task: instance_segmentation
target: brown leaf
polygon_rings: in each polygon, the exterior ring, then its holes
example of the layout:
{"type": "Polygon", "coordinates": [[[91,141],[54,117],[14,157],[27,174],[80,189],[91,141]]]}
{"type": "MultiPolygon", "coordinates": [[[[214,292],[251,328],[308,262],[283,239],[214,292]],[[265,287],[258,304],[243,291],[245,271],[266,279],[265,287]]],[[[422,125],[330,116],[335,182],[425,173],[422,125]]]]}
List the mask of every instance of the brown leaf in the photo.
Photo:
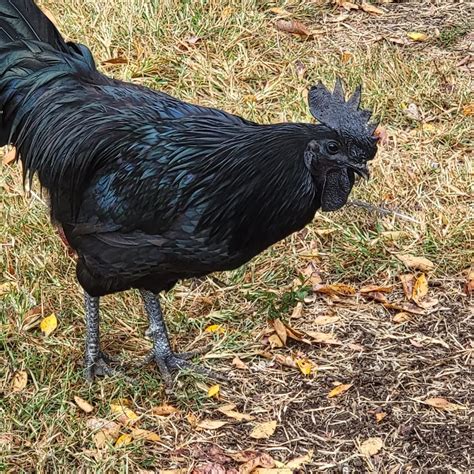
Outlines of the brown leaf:
{"type": "Polygon", "coordinates": [[[424,273],[422,273],[416,280],[413,289],[412,298],[415,303],[420,304],[421,301],[427,296],[428,292],[428,282],[424,273]]]}
{"type": "Polygon", "coordinates": [[[11,383],[11,389],[12,393],[16,393],[20,392],[24,390],[28,382],[28,375],[26,371],[17,371],[13,376],[11,383]]]}
{"type": "Polygon", "coordinates": [[[305,278],[305,279],[304,283],[308,283],[312,285],[310,286],[319,285],[322,281],[322,280],[317,267],[315,263],[314,262],[310,262],[307,266],[302,272],[302,273],[305,278]]]}
{"type": "Polygon", "coordinates": [[[463,410],[467,408],[463,406],[458,404],[452,403],[445,399],[443,398],[435,397],[433,398],[429,398],[422,401],[420,402],[422,403],[446,411],[463,410]]]}
{"type": "Polygon", "coordinates": [[[294,474],[294,470],[287,468],[257,468],[252,471],[252,474],[294,474]]]}
{"type": "Polygon", "coordinates": [[[467,116],[471,116],[474,115],[474,102],[469,103],[471,104],[464,105],[462,111],[463,111],[463,115],[467,116]]]}
{"type": "Polygon", "coordinates": [[[341,345],[341,342],[336,339],[333,334],[329,333],[320,332],[314,331],[307,331],[306,333],[313,341],[313,342],[326,344],[341,345]]]}
{"type": "Polygon", "coordinates": [[[74,400],[77,406],[83,411],[87,413],[89,413],[93,411],[94,409],[92,405],[90,403],[78,396],[74,396],[74,400]]]}
{"type": "Polygon", "coordinates": [[[360,288],[359,292],[362,293],[378,292],[387,293],[391,293],[393,289],[393,286],[383,286],[375,285],[371,284],[373,285],[367,285],[360,288]]]}
{"type": "Polygon", "coordinates": [[[358,5],[348,1],[344,0],[337,0],[335,1],[336,5],[337,5],[342,7],[348,11],[353,10],[358,10],[359,8],[359,6],[358,5]]]}
{"type": "Polygon", "coordinates": [[[119,401],[119,403],[110,403],[111,412],[117,415],[117,421],[124,425],[131,425],[135,423],[139,418],[137,414],[132,410],[126,406],[125,407],[126,403],[119,401]]]}
{"type": "Polygon", "coordinates": [[[312,323],[316,325],[325,325],[334,324],[341,319],[340,318],[339,316],[335,315],[336,316],[319,316],[312,320],[312,323]]]}
{"type": "Polygon", "coordinates": [[[312,289],[316,292],[332,295],[349,296],[356,294],[356,289],[351,286],[340,283],[324,285],[317,285],[312,289]]]}
{"type": "MultiPolygon", "coordinates": [[[[277,334],[283,345],[286,345],[287,339],[287,333],[285,325],[284,325],[280,319],[277,319],[273,321],[273,325],[277,334]]],[[[280,347],[282,346],[278,346],[276,347],[280,347]]]]}
{"type": "Polygon", "coordinates": [[[365,455],[368,456],[372,456],[376,454],[382,449],[384,444],[382,439],[378,437],[371,437],[364,441],[360,446],[360,452],[365,455]]]}
{"type": "Polygon", "coordinates": [[[166,404],[151,408],[151,412],[153,415],[162,416],[168,416],[179,411],[178,409],[170,405],[166,404]]]}
{"type": "Polygon", "coordinates": [[[302,23],[294,20],[288,20],[280,19],[275,22],[275,25],[278,30],[286,33],[298,35],[304,37],[309,37],[313,35],[309,28],[302,23]]]}
{"type": "Polygon", "coordinates": [[[376,302],[383,303],[387,303],[388,301],[386,296],[381,292],[366,292],[368,293],[364,293],[363,296],[371,300],[378,301],[376,302]]]}
{"type": "Polygon", "coordinates": [[[255,473],[255,469],[259,467],[266,468],[271,468],[275,466],[275,462],[273,458],[269,455],[265,453],[259,453],[254,457],[245,462],[244,464],[239,467],[239,474],[251,474],[255,473]]]}
{"type": "Polygon", "coordinates": [[[284,347],[284,343],[282,342],[280,338],[277,334],[273,334],[268,338],[268,342],[269,342],[271,348],[279,348],[284,347]]]}
{"type": "Polygon", "coordinates": [[[401,303],[384,303],[383,306],[389,309],[394,309],[398,311],[411,313],[414,314],[421,315],[425,314],[425,310],[412,303],[407,302],[403,302],[401,303]]]}
{"type": "Polygon", "coordinates": [[[286,468],[297,469],[312,461],[314,451],[311,448],[306,455],[301,456],[294,458],[285,465],[286,468]]]}
{"type": "Polygon", "coordinates": [[[306,67],[302,61],[298,60],[296,60],[294,64],[297,75],[300,79],[303,79],[305,75],[306,71],[306,67]]]}
{"type": "Polygon", "coordinates": [[[16,150],[15,148],[11,148],[10,150],[5,153],[3,157],[2,162],[3,165],[7,165],[11,163],[15,160],[16,156],[16,150]]]}
{"type": "Polygon", "coordinates": [[[223,414],[229,417],[239,421],[251,421],[255,418],[250,415],[238,412],[234,410],[235,406],[234,404],[230,404],[219,407],[217,410],[223,414]]]}
{"type": "Polygon", "coordinates": [[[328,398],[332,398],[340,395],[346,392],[351,388],[353,384],[340,384],[331,390],[328,394],[328,398]]]}
{"type": "Polygon", "coordinates": [[[398,323],[402,323],[410,320],[411,319],[410,316],[407,312],[400,312],[396,314],[395,314],[393,318],[393,322],[398,323]]]}
{"type": "Polygon", "coordinates": [[[112,65],[127,64],[130,62],[129,61],[126,57],[120,56],[118,57],[110,58],[105,60],[100,63],[103,65],[112,65]]]}
{"type": "Polygon", "coordinates": [[[464,290],[467,296],[471,296],[474,292],[474,269],[470,269],[464,286],[464,290]]]}
{"type": "Polygon", "coordinates": [[[272,436],[276,429],[277,425],[277,421],[274,420],[266,422],[257,424],[252,430],[249,435],[252,439],[266,439],[272,436]]]}
{"type": "Polygon", "coordinates": [[[213,420],[205,419],[199,422],[195,425],[199,428],[203,429],[212,430],[216,430],[224,426],[229,423],[227,421],[219,420],[213,420]]]}
{"type": "Polygon", "coordinates": [[[375,418],[377,423],[380,423],[387,415],[387,413],[383,412],[379,412],[375,413],[375,418]]]}
{"type": "Polygon", "coordinates": [[[433,269],[435,265],[431,261],[426,258],[422,257],[418,257],[408,254],[398,254],[397,257],[403,263],[407,266],[407,268],[420,270],[421,271],[429,271],[433,269]]]}
{"type": "Polygon", "coordinates": [[[249,370],[249,369],[248,365],[243,362],[239,357],[235,356],[233,360],[232,361],[232,365],[238,369],[243,370],[249,370]]]}
{"type": "Polygon", "coordinates": [[[369,13],[375,15],[380,15],[384,14],[384,11],[378,8],[374,5],[363,1],[360,7],[361,9],[367,13],[369,13]]]}
{"type": "Polygon", "coordinates": [[[136,428],[131,431],[130,435],[135,439],[139,440],[143,440],[153,442],[157,442],[161,441],[159,435],[151,431],[143,429],[136,428]]]}
{"type": "Polygon", "coordinates": [[[269,9],[270,12],[276,14],[276,15],[287,16],[291,13],[281,8],[277,7],[274,7],[269,9]]]}
{"type": "Polygon", "coordinates": [[[303,303],[299,302],[298,302],[296,306],[294,308],[290,317],[292,319],[297,319],[301,317],[303,313],[303,303]]]}
{"type": "Polygon", "coordinates": [[[100,418],[90,418],[86,421],[86,425],[90,430],[94,430],[93,439],[95,444],[98,449],[104,448],[108,443],[112,443],[117,436],[119,436],[120,430],[120,425],[115,422],[100,418]]]}
{"type": "Polygon", "coordinates": [[[412,298],[415,279],[415,276],[412,274],[403,274],[398,276],[402,284],[403,290],[406,298],[409,300],[412,298]]]}
{"type": "Polygon", "coordinates": [[[341,54],[341,62],[344,64],[346,64],[353,59],[353,54],[348,51],[343,51],[341,54]]]}

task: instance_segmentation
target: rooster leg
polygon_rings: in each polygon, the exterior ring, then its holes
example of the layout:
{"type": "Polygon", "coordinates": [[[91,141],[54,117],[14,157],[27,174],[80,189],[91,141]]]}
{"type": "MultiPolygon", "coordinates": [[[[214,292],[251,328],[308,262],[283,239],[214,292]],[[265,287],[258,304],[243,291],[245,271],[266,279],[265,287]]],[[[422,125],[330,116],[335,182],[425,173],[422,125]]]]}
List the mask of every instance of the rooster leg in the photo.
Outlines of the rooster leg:
{"type": "Polygon", "coordinates": [[[88,381],[93,381],[96,376],[109,375],[114,375],[115,371],[108,366],[111,360],[107,354],[103,353],[100,349],[99,309],[99,298],[91,296],[85,292],[86,334],[85,363],[85,374],[88,381]]]}
{"type": "Polygon", "coordinates": [[[141,295],[149,318],[150,326],[147,332],[153,341],[153,348],[149,355],[145,359],[144,363],[148,363],[154,360],[166,385],[172,387],[172,371],[188,368],[198,373],[214,378],[220,378],[208,370],[194,365],[187,361],[187,360],[204,351],[202,350],[180,354],[174,353],[171,348],[164,320],[159,301],[152,292],[144,290],[140,290],[141,295]]]}

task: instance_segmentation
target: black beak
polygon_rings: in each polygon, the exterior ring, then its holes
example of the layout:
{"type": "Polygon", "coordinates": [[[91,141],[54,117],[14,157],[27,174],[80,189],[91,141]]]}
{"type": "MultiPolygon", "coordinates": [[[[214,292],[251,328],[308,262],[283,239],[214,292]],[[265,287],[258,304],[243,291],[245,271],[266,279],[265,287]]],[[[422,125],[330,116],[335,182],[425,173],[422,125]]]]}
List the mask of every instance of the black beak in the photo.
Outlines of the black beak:
{"type": "Polygon", "coordinates": [[[363,163],[359,164],[351,164],[349,167],[357,174],[363,178],[367,180],[369,179],[370,175],[370,173],[366,163],[363,163]]]}

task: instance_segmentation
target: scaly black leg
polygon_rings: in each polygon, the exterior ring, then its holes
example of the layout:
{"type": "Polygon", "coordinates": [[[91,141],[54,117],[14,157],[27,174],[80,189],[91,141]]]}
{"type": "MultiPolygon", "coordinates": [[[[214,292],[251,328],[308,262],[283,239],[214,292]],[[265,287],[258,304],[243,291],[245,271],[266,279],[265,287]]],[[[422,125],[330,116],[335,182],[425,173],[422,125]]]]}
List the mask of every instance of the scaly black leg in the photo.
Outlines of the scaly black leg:
{"type": "Polygon", "coordinates": [[[109,367],[110,358],[100,350],[99,308],[99,298],[90,296],[87,292],[84,292],[85,298],[86,339],[85,358],[85,374],[88,381],[93,381],[96,376],[110,375],[114,375],[114,370],[109,367]]]}
{"type": "Polygon", "coordinates": [[[150,326],[146,333],[153,339],[153,348],[150,353],[145,359],[144,363],[148,363],[154,360],[166,385],[171,387],[172,383],[171,371],[188,368],[207,376],[214,378],[223,378],[217,376],[208,370],[191,364],[187,360],[202,352],[198,351],[179,354],[173,352],[170,345],[166,327],[158,298],[152,292],[145,290],[140,290],[149,320],[150,326]]]}

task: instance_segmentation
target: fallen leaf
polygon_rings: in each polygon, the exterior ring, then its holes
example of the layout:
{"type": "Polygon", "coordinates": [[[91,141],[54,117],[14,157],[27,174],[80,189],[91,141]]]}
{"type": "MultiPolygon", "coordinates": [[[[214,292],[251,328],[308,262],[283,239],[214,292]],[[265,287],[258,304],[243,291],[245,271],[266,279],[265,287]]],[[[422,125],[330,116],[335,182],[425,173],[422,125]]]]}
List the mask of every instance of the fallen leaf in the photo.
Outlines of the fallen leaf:
{"type": "Polygon", "coordinates": [[[112,443],[117,436],[119,435],[120,431],[120,426],[116,422],[103,419],[99,418],[89,418],[86,422],[86,426],[90,429],[96,431],[93,435],[93,439],[95,444],[98,449],[104,448],[108,443],[112,443]]]}
{"type": "Polygon", "coordinates": [[[303,79],[305,75],[306,71],[306,67],[302,61],[298,60],[296,60],[294,64],[295,64],[295,68],[297,75],[300,79],[303,79]]]}
{"type": "Polygon", "coordinates": [[[281,354],[275,354],[274,356],[270,354],[270,357],[266,357],[270,359],[274,358],[276,362],[280,363],[282,365],[293,368],[297,368],[297,365],[294,359],[290,356],[285,356],[281,354]]]}
{"type": "Polygon", "coordinates": [[[83,411],[87,413],[89,413],[93,411],[94,409],[92,405],[80,397],[78,396],[74,396],[74,400],[77,406],[83,411]]]}
{"type": "Polygon", "coordinates": [[[383,303],[387,303],[388,301],[386,296],[381,292],[369,292],[361,294],[365,297],[371,300],[378,301],[376,302],[383,303]]]}
{"type": "Polygon", "coordinates": [[[302,272],[302,274],[305,278],[304,283],[308,283],[312,285],[310,286],[319,285],[322,281],[322,280],[317,267],[315,263],[314,262],[310,262],[302,272]]]}
{"type": "Polygon", "coordinates": [[[280,319],[277,319],[273,321],[273,326],[279,338],[283,344],[284,345],[286,345],[287,339],[287,333],[285,325],[284,325],[280,319]]]}
{"type": "Polygon", "coordinates": [[[303,374],[308,376],[315,372],[315,367],[313,363],[308,359],[296,359],[296,363],[298,367],[303,374]]]}
{"type": "Polygon", "coordinates": [[[315,292],[327,294],[331,295],[335,294],[343,296],[350,296],[355,294],[357,290],[351,286],[339,283],[335,283],[337,284],[321,285],[312,288],[315,292]]]}
{"type": "Polygon", "coordinates": [[[396,314],[395,314],[393,318],[393,322],[398,323],[402,323],[410,320],[410,315],[406,312],[400,312],[396,314]]]}
{"type": "Polygon", "coordinates": [[[125,446],[131,443],[133,440],[132,436],[128,434],[121,434],[116,441],[115,444],[116,447],[125,446]]]}
{"type": "Polygon", "coordinates": [[[335,2],[337,5],[342,7],[348,11],[354,10],[358,10],[359,8],[359,6],[358,5],[348,1],[342,0],[336,0],[336,2],[335,2]]]}
{"type": "Polygon", "coordinates": [[[372,4],[363,1],[360,6],[361,10],[362,10],[367,13],[375,15],[381,15],[385,13],[384,11],[372,4]]]}
{"type": "Polygon", "coordinates": [[[205,332],[214,333],[224,333],[225,331],[224,327],[222,325],[216,324],[214,324],[207,327],[206,326],[205,332]]]}
{"type": "Polygon", "coordinates": [[[278,30],[286,33],[293,34],[305,37],[309,37],[313,35],[309,28],[300,22],[293,20],[287,20],[281,19],[276,21],[275,25],[278,30]]]}
{"type": "Polygon", "coordinates": [[[425,313],[424,309],[423,309],[418,306],[414,304],[409,302],[395,303],[390,303],[388,302],[383,304],[386,308],[390,309],[394,309],[398,311],[411,313],[414,314],[421,315],[425,314],[425,313]]]}
{"type": "Polygon", "coordinates": [[[126,57],[120,56],[118,57],[110,58],[105,60],[100,63],[103,65],[112,65],[127,64],[130,62],[129,61],[126,57]]]}
{"type": "Polygon", "coordinates": [[[393,289],[393,286],[383,286],[375,285],[371,284],[373,285],[367,285],[360,288],[359,292],[362,293],[376,292],[391,293],[393,289]]]}
{"type": "Polygon", "coordinates": [[[307,338],[307,334],[304,332],[286,325],[287,326],[285,326],[288,337],[292,339],[300,342],[304,342],[308,344],[312,344],[311,343],[307,338]]]}
{"type": "Polygon", "coordinates": [[[406,298],[409,300],[412,298],[414,285],[415,281],[415,276],[412,274],[403,274],[398,276],[402,284],[403,290],[406,298]]]}
{"type": "Polygon", "coordinates": [[[197,416],[192,413],[188,413],[186,416],[186,418],[189,424],[194,428],[196,427],[198,423],[198,419],[197,416]]]}
{"type": "Polygon", "coordinates": [[[113,403],[109,405],[112,413],[118,415],[117,419],[121,424],[125,425],[134,424],[139,418],[137,414],[129,408],[122,403],[113,403]]]}
{"type": "Polygon", "coordinates": [[[474,102],[471,103],[463,106],[463,107],[462,111],[464,116],[470,116],[474,115],[474,102]]]}
{"type": "Polygon", "coordinates": [[[306,333],[313,341],[313,342],[326,344],[341,345],[341,342],[336,339],[333,334],[329,333],[320,332],[314,331],[307,331],[306,333]]]}
{"type": "Polygon", "coordinates": [[[254,417],[250,415],[238,412],[234,410],[235,406],[234,404],[229,404],[218,408],[217,410],[223,414],[229,417],[239,421],[251,421],[255,418],[254,417]]]}
{"type": "Polygon", "coordinates": [[[287,16],[291,14],[287,11],[281,8],[277,7],[274,7],[269,9],[270,12],[276,14],[276,15],[287,16]]]}
{"type": "Polygon", "coordinates": [[[463,410],[467,408],[463,406],[458,404],[452,403],[445,399],[443,398],[435,397],[433,398],[429,398],[422,401],[421,402],[421,403],[446,411],[463,410]]]}
{"type": "Polygon", "coordinates": [[[219,384],[215,384],[208,389],[207,396],[211,398],[212,397],[214,397],[218,395],[220,391],[220,386],[219,384]]]}
{"type": "Polygon", "coordinates": [[[409,32],[408,31],[407,36],[414,41],[419,42],[423,42],[427,40],[428,39],[428,35],[424,33],[418,32],[409,32]]]}
{"type": "Polygon", "coordinates": [[[130,435],[135,439],[139,440],[143,440],[153,442],[157,442],[161,441],[159,435],[151,431],[143,429],[136,428],[131,431],[130,435]]]}
{"type": "Polygon", "coordinates": [[[334,324],[341,319],[340,318],[339,316],[319,316],[312,320],[312,324],[319,325],[325,325],[334,324]]]}
{"type": "Polygon", "coordinates": [[[11,163],[15,160],[16,156],[16,150],[15,148],[11,148],[10,150],[5,153],[3,157],[2,162],[3,165],[7,165],[11,163]]]}
{"type": "Polygon", "coordinates": [[[314,451],[311,448],[306,455],[301,456],[294,458],[285,465],[285,468],[297,469],[312,461],[314,451]]]}
{"type": "Polygon", "coordinates": [[[381,438],[377,437],[371,437],[364,441],[360,446],[360,452],[365,455],[368,456],[372,456],[378,453],[383,447],[383,441],[381,438]]]}
{"type": "Polygon", "coordinates": [[[352,386],[354,384],[341,384],[339,385],[338,385],[329,392],[327,396],[328,398],[332,398],[340,395],[344,393],[349,390],[352,386]]]}
{"type": "Polygon", "coordinates": [[[26,371],[21,370],[14,373],[11,383],[11,389],[12,393],[17,393],[22,391],[26,387],[28,380],[28,375],[26,371]]]}
{"type": "Polygon", "coordinates": [[[216,430],[224,426],[229,423],[227,421],[219,420],[213,420],[205,419],[199,422],[195,425],[199,428],[203,429],[212,430],[216,430]]]}
{"type": "Polygon", "coordinates": [[[277,334],[274,334],[268,338],[268,342],[270,343],[270,347],[273,348],[279,348],[284,347],[284,345],[280,338],[277,334]]]}
{"type": "Polygon", "coordinates": [[[166,404],[151,408],[151,412],[153,415],[164,416],[168,416],[179,411],[178,409],[170,405],[166,404]]]}
{"type": "Polygon", "coordinates": [[[353,54],[347,51],[343,51],[341,54],[341,61],[343,64],[347,64],[352,58],[353,60],[353,54]]]}
{"type": "Polygon", "coordinates": [[[299,301],[293,310],[292,313],[290,317],[292,319],[297,319],[301,317],[303,313],[303,303],[300,302],[299,301]]]}
{"type": "Polygon", "coordinates": [[[428,292],[428,282],[426,277],[424,273],[422,273],[416,280],[413,289],[412,298],[415,303],[420,304],[421,301],[427,296],[428,292]]]}
{"type": "Polygon", "coordinates": [[[467,296],[471,296],[474,292],[474,269],[470,269],[464,286],[464,289],[467,296]]]}
{"type": "Polygon", "coordinates": [[[387,415],[387,413],[383,412],[379,412],[375,413],[375,418],[377,423],[380,423],[387,415]]]}
{"type": "Polygon", "coordinates": [[[52,314],[43,319],[40,323],[40,328],[44,335],[48,336],[56,329],[58,324],[56,316],[53,312],[52,314]]]}
{"type": "Polygon", "coordinates": [[[418,257],[408,254],[398,254],[397,257],[399,260],[407,266],[407,268],[420,270],[421,271],[429,271],[433,269],[435,265],[431,261],[426,258],[422,257],[418,257]]]}
{"type": "Polygon", "coordinates": [[[275,462],[273,458],[269,454],[265,453],[258,453],[257,455],[247,460],[244,464],[239,467],[239,474],[254,474],[258,468],[264,468],[266,469],[275,467],[275,462]]]}
{"type": "Polygon", "coordinates": [[[422,120],[422,116],[419,109],[417,105],[413,103],[410,103],[403,111],[407,117],[408,117],[413,120],[417,121],[421,121],[422,120]]]}
{"type": "Polygon", "coordinates": [[[189,44],[191,45],[195,45],[203,40],[199,37],[195,35],[192,35],[188,37],[184,40],[189,44]]]}
{"type": "Polygon", "coordinates": [[[272,421],[265,422],[257,424],[250,432],[249,436],[254,439],[266,439],[272,436],[276,429],[277,425],[277,421],[272,420],[272,421]]]}
{"type": "Polygon", "coordinates": [[[232,361],[232,365],[238,369],[243,370],[249,370],[249,369],[248,365],[243,362],[239,357],[235,356],[233,360],[232,361]]]}

